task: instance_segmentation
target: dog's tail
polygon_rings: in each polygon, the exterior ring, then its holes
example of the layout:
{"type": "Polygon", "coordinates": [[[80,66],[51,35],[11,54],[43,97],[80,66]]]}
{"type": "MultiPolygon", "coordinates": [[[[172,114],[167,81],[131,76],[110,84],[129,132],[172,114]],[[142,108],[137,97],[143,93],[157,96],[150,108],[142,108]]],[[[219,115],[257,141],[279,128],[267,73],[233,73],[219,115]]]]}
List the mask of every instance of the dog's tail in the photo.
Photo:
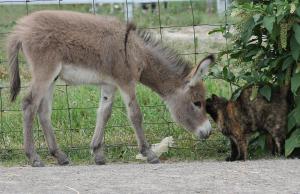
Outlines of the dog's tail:
{"type": "Polygon", "coordinates": [[[280,93],[281,97],[286,98],[288,97],[290,93],[290,88],[291,90],[290,85],[291,84],[289,84],[281,86],[280,91],[280,93]]]}
{"type": "Polygon", "coordinates": [[[295,100],[292,93],[291,88],[291,83],[292,67],[288,68],[286,74],[284,83],[280,88],[280,95],[281,99],[285,99],[288,102],[287,105],[288,110],[291,111],[292,108],[293,110],[293,104],[295,104],[295,100]]]}
{"type": "Polygon", "coordinates": [[[284,83],[281,87],[280,90],[281,97],[285,98],[285,99],[289,98],[291,89],[291,81],[292,69],[293,68],[289,67],[286,72],[285,78],[285,82],[284,83]]]}
{"type": "Polygon", "coordinates": [[[11,102],[14,102],[16,98],[20,91],[21,85],[20,75],[19,71],[19,67],[18,54],[22,44],[20,40],[17,35],[13,33],[8,37],[7,44],[7,48],[8,62],[10,70],[10,98],[11,102]]]}

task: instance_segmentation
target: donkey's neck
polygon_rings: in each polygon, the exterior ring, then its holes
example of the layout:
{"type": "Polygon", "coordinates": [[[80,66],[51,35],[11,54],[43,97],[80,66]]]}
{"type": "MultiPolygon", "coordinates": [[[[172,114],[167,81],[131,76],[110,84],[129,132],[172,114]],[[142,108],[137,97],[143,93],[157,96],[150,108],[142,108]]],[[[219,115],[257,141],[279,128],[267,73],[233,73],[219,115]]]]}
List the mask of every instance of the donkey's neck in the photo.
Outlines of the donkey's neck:
{"type": "Polygon", "coordinates": [[[146,65],[141,74],[140,81],[143,84],[147,86],[164,98],[173,94],[178,89],[182,87],[185,83],[187,77],[191,70],[191,66],[177,56],[173,57],[177,57],[175,60],[169,57],[173,56],[166,56],[164,53],[160,53],[157,49],[149,48],[147,50],[146,65]]]}

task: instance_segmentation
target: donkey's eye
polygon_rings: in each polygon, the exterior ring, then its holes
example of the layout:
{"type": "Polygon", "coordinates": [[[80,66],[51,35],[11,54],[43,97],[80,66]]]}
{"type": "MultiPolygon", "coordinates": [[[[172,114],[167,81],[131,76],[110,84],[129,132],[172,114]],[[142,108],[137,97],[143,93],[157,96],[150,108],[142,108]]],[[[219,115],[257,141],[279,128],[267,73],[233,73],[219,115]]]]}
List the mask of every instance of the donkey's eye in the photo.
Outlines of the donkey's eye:
{"type": "Polygon", "coordinates": [[[201,102],[200,101],[196,101],[195,103],[194,101],[194,105],[200,108],[201,106],[201,102]]]}

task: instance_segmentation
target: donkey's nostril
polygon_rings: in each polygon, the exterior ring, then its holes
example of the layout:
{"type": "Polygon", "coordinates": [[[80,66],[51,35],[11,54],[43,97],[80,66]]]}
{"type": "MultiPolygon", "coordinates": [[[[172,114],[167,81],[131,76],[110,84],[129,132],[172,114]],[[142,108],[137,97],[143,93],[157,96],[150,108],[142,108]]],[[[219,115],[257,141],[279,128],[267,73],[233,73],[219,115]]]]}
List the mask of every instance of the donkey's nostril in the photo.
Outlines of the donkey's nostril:
{"type": "Polygon", "coordinates": [[[209,133],[200,132],[199,134],[196,134],[199,139],[207,139],[209,137],[209,133]]]}
{"type": "Polygon", "coordinates": [[[209,120],[206,120],[202,125],[197,128],[196,132],[196,136],[202,139],[205,139],[209,137],[212,131],[212,128],[210,123],[209,120]]]}

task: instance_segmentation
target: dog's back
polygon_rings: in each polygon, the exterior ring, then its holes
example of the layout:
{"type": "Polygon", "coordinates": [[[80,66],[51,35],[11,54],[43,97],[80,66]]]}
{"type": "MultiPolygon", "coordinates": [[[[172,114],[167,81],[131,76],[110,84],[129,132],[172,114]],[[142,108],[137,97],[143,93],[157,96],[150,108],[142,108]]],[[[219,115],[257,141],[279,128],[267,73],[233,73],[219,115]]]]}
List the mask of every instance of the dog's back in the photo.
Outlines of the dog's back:
{"type": "Polygon", "coordinates": [[[265,130],[269,132],[274,124],[278,125],[282,128],[285,128],[288,111],[288,107],[287,98],[288,90],[286,86],[275,89],[272,93],[271,99],[269,101],[263,96],[259,93],[257,95],[252,101],[251,98],[253,87],[248,87],[244,89],[239,97],[235,102],[241,110],[239,111],[242,118],[245,122],[251,120],[251,131],[260,130],[265,130]]]}

